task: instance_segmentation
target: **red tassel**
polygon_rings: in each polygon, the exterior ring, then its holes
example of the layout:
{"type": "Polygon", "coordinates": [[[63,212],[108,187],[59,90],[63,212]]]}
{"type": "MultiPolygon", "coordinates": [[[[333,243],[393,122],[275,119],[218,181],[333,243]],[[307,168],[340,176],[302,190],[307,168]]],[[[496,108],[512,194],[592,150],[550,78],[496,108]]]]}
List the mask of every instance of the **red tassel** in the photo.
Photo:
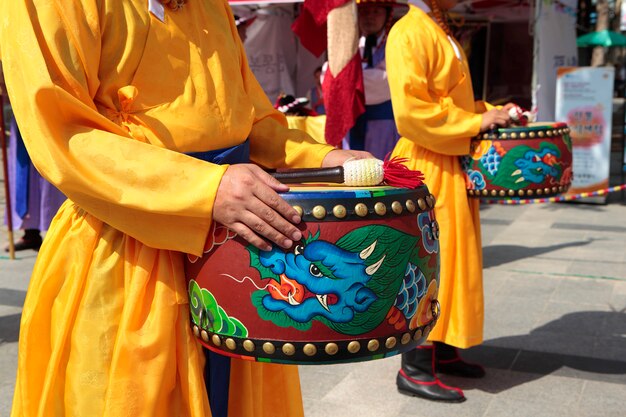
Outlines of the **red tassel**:
{"type": "Polygon", "coordinates": [[[384,183],[387,185],[397,187],[413,189],[423,185],[424,176],[420,171],[409,169],[404,163],[408,161],[408,158],[404,158],[396,157],[389,159],[390,153],[386,155],[383,166],[384,176],[384,183]]]}

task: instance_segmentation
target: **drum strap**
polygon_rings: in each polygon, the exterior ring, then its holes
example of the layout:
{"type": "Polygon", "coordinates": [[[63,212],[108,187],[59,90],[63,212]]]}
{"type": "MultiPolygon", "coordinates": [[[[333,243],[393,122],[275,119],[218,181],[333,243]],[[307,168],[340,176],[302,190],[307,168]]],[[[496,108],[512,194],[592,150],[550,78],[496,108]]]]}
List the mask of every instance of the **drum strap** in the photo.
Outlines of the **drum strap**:
{"type": "MultiPolygon", "coordinates": [[[[228,413],[229,386],[230,378],[230,358],[210,351],[203,347],[206,359],[204,374],[204,378],[210,405],[213,417],[227,417],[228,413]]],[[[228,164],[245,163],[249,162],[250,150],[249,140],[247,138],[243,143],[235,146],[206,152],[190,153],[188,155],[198,159],[217,164],[228,164]]]]}

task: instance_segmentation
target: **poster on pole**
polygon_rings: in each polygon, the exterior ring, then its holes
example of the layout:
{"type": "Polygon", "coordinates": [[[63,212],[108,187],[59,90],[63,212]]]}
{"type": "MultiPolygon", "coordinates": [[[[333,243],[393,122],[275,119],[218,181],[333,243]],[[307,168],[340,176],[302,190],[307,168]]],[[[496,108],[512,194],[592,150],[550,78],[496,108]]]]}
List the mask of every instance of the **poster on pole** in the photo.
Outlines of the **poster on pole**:
{"type": "MultiPolygon", "coordinates": [[[[596,191],[608,187],[610,171],[610,149],[612,122],[612,106],[614,79],[614,67],[562,67],[557,69],[556,109],[556,120],[565,122],[569,125],[573,148],[573,181],[568,194],[576,194],[596,191]]],[[[584,198],[583,202],[606,203],[606,196],[584,198]]]]}
{"type": "Polygon", "coordinates": [[[534,47],[534,64],[532,89],[533,109],[537,114],[537,120],[544,121],[555,121],[554,109],[557,67],[578,66],[576,36],[577,0],[535,0],[534,47]]]}

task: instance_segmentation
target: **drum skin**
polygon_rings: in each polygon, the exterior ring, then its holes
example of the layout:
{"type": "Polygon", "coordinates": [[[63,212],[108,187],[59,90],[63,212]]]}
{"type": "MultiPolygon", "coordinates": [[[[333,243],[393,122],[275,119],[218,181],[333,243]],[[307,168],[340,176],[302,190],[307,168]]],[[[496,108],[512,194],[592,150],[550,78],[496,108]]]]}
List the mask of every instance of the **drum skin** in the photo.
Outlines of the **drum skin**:
{"type": "Polygon", "coordinates": [[[461,163],[466,176],[468,196],[488,198],[539,198],[561,194],[568,190],[572,180],[572,147],[569,129],[565,123],[545,123],[533,123],[524,127],[501,128],[484,134],[472,141],[470,155],[461,158],[461,163]]]}
{"type": "Polygon", "coordinates": [[[212,226],[202,259],[187,255],[185,270],[188,286],[193,332],[200,342],[210,350],[229,356],[258,361],[291,364],[322,364],[361,361],[387,357],[412,349],[423,342],[436,322],[440,310],[437,300],[439,269],[439,228],[434,216],[435,200],[425,185],[412,190],[389,187],[351,188],[346,187],[297,186],[281,196],[302,215],[303,239],[287,251],[275,245],[270,251],[260,251],[220,224],[212,226]]]}

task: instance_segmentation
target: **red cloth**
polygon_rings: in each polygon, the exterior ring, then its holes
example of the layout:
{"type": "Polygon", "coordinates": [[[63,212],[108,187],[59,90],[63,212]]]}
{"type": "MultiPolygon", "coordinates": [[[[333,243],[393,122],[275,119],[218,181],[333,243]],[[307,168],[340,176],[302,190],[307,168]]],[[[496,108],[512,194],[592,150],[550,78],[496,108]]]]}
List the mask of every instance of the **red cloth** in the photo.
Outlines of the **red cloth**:
{"type": "Polygon", "coordinates": [[[292,30],[299,38],[302,45],[312,53],[318,57],[327,49],[327,27],[326,23],[328,14],[332,9],[343,5],[352,0],[305,0],[301,13],[292,25],[292,30]]]}
{"type": "Polygon", "coordinates": [[[336,147],[342,140],[348,132],[354,125],[356,120],[365,110],[364,87],[360,53],[359,55],[358,50],[353,58],[339,73],[336,77],[332,74],[329,67],[324,78],[323,89],[327,119],[325,129],[326,142],[336,147]]]}
{"type": "MultiPolygon", "coordinates": [[[[349,130],[353,127],[358,116],[364,112],[365,108],[363,77],[360,55],[357,48],[354,56],[344,68],[340,69],[338,74],[331,74],[330,67],[325,75],[322,87],[327,120],[326,119],[325,134],[327,143],[335,146],[339,145],[349,130]]],[[[301,14],[292,25],[292,29],[299,38],[302,45],[315,55],[320,56],[327,48],[327,16],[334,8],[342,6],[353,0],[305,0],[301,14]]]]}

